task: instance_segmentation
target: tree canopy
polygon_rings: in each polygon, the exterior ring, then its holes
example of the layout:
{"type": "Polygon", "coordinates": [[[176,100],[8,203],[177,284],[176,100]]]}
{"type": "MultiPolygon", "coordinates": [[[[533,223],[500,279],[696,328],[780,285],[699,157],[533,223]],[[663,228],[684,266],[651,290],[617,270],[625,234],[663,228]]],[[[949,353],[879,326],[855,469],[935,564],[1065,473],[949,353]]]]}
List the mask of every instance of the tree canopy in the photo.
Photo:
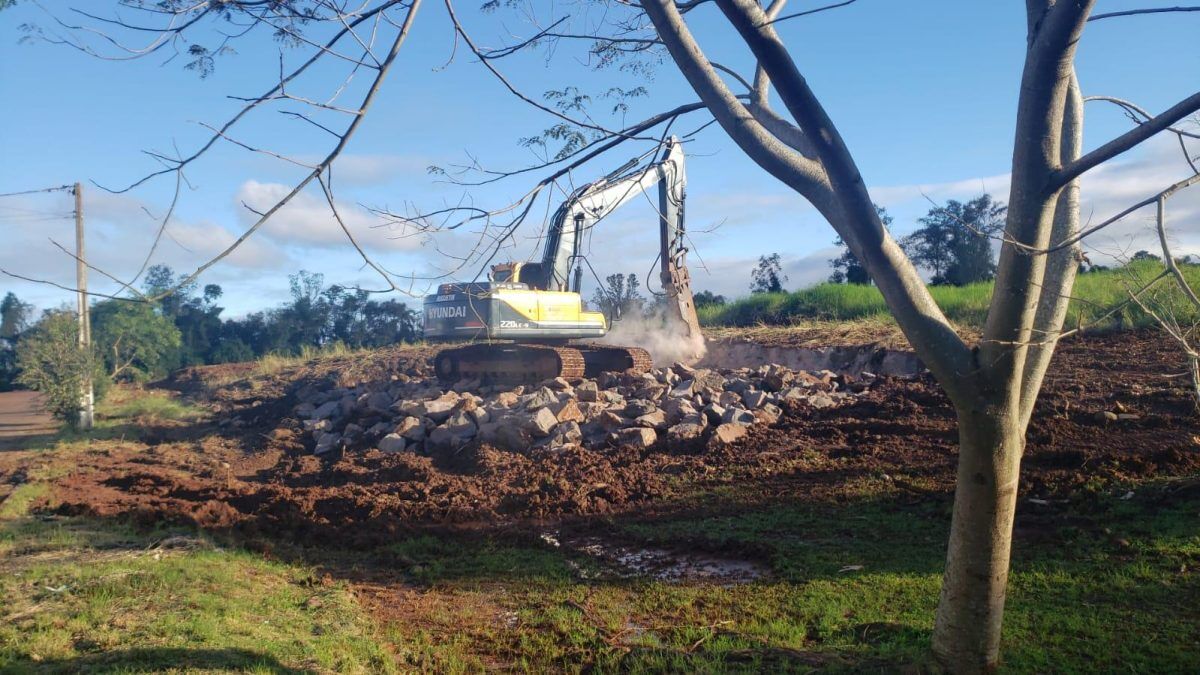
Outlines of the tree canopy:
{"type": "Polygon", "coordinates": [[[933,284],[965,285],[994,278],[997,269],[993,243],[1003,229],[1007,207],[985,193],[965,203],[954,200],[947,201],[945,205],[932,208],[919,222],[921,227],[903,239],[901,245],[914,263],[931,271],[933,284]]]}
{"type": "Polygon", "coordinates": [[[750,289],[752,294],[765,293],[780,293],[784,291],[783,284],[787,282],[789,278],[782,271],[781,257],[779,253],[772,254],[759,257],[757,265],[751,272],[751,284],[750,289]]]}

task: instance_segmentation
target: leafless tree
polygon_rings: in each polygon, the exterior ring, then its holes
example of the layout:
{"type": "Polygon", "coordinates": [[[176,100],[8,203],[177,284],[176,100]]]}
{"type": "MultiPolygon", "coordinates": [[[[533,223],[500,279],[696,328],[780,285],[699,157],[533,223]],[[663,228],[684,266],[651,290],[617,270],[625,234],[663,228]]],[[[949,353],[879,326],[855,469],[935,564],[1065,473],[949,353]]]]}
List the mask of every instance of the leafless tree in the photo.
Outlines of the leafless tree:
{"type": "MultiPolygon", "coordinates": [[[[1183,375],[1189,379],[1191,393],[1197,412],[1200,412],[1200,322],[1200,299],[1181,267],[1171,248],[1167,225],[1167,203],[1173,191],[1159,194],[1155,202],[1155,231],[1160,245],[1162,270],[1157,278],[1170,278],[1171,285],[1152,294],[1137,293],[1132,289],[1145,287],[1148,283],[1138,266],[1127,265],[1123,268],[1126,273],[1126,291],[1129,299],[1169,337],[1178,345],[1187,363],[1187,369],[1183,375]]],[[[1191,185],[1200,182],[1200,172],[1185,183],[1191,185]]]]}
{"type": "MultiPolygon", "coordinates": [[[[1011,185],[995,290],[980,342],[966,344],[936,305],[915,269],[880,220],[851,151],[775,28],[782,21],[851,4],[847,1],[784,15],[784,0],[764,6],[756,0],[639,0],[637,4],[601,3],[608,14],[602,22],[574,31],[560,19],[513,45],[487,51],[466,40],[477,57],[497,74],[494,61],[529,45],[583,39],[601,66],[664,49],[694,90],[703,107],[751,160],[813,204],[866,267],[908,339],[951,399],[959,418],[959,467],[944,582],[935,625],[933,650],[943,665],[954,672],[986,671],[997,664],[1020,466],[1028,423],[1063,325],[1080,256],[1080,239],[1155,201],[1152,197],[1104,223],[1080,231],[1079,183],[1081,175],[1167,129],[1186,139],[1173,125],[1200,108],[1200,93],[1193,93],[1156,116],[1128,104],[1137,127],[1085,153],[1082,142],[1084,98],[1075,75],[1075,54],[1087,22],[1190,8],[1150,9],[1092,15],[1092,0],[1026,0],[1026,54],[1017,109],[1011,185]],[[710,60],[689,25],[692,13],[708,10],[719,11],[725,24],[758,63],[751,77],[710,60]],[[770,92],[783,104],[787,116],[772,109],[770,92]]],[[[623,141],[627,133],[584,120],[575,127],[611,144],[623,141]]],[[[565,146],[568,156],[581,151],[578,143],[565,146]]]]}
{"type": "MultiPolygon", "coordinates": [[[[513,95],[545,113],[554,124],[539,141],[562,146],[534,166],[494,172],[473,161],[446,176],[465,185],[539,173],[546,174],[518,200],[499,208],[481,208],[468,200],[433,211],[379,209],[387,224],[422,233],[471,224],[476,242],[468,254],[453,259],[452,269],[485,264],[513,240],[517,227],[579,167],[628,143],[656,145],[678,119],[703,115],[690,132],[714,121],[753,162],[811,202],[868,270],[903,332],[953,402],[959,422],[959,465],[945,573],[932,644],[941,664],[954,672],[986,671],[997,664],[1020,466],[1027,426],[1064,322],[1078,263],[1080,238],[1117,220],[1080,230],[1079,181],[1083,174],[1166,130],[1175,131],[1187,155],[1187,137],[1172,126],[1200,108],[1200,93],[1194,93],[1157,115],[1122,104],[1138,124],[1131,130],[1085,153],[1082,142],[1084,98],[1075,74],[1075,53],[1089,20],[1110,20],[1196,8],[1151,8],[1092,15],[1094,0],[1026,0],[1026,49],[1016,116],[1008,208],[995,289],[980,342],[968,345],[949,323],[914,268],[880,220],[853,154],[776,29],[780,23],[853,4],[851,0],[785,13],[785,0],[674,0],[600,0],[575,6],[569,15],[540,22],[538,9],[519,0],[489,0],[484,9],[512,6],[534,26],[533,34],[497,48],[481,47],[466,29],[451,0],[442,0],[456,40],[513,95]],[[622,67],[636,75],[665,55],[678,67],[699,100],[679,103],[633,124],[593,116],[583,95],[564,89],[547,103],[525,93],[500,70],[500,61],[525,49],[547,47],[550,56],[564,43],[584,43],[592,65],[622,67]],[[710,60],[689,23],[698,12],[718,13],[727,33],[756,60],[750,75],[710,60]]],[[[244,25],[263,26],[311,51],[311,61],[286,74],[263,95],[247,99],[245,111],[214,130],[210,142],[192,156],[156,155],[166,165],[159,175],[178,174],[220,139],[270,154],[234,136],[231,129],[246,112],[282,99],[323,114],[342,113],[353,121],[332,133],[334,147],[280,203],[265,211],[238,244],[314,179],[336,213],[327,182],[334,162],[366,112],[410,26],[420,1],[365,0],[357,7],[342,0],[239,0],[150,3],[127,0],[126,4],[170,22],[151,31],[151,43],[124,51],[133,57],[174,47],[200,18],[233,16],[244,25]],[[375,79],[356,108],[292,94],[287,87],[300,72],[322,58],[375,72],[375,79]],[[374,54],[375,34],[389,29],[393,37],[387,57],[374,54]],[[335,29],[320,43],[307,36],[314,22],[335,29]],[[405,14],[401,24],[386,17],[391,8],[405,14]]],[[[83,13],[91,25],[59,24],[66,37],[48,37],[95,53],[77,38],[108,18],[83,13]]],[[[185,50],[202,73],[226,45],[185,50]]],[[[296,119],[327,128],[316,116],[298,113],[296,119]]],[[[391,289],[396,275],[376,265],[391,289]]],[[[142,28],[122,20],[121,29],[142,28]]]]}
{"type": "MultiPolygon", "coordinates": [[[[388,291],[403,290],[396,284],[414,281],[389,271],[369,257],[346,226],[332,192],[335,163],[358,130],[396,60],[421,6],[421,0],[162,0],[120,0],[102,11],[89,4],[67,9],[65,15],[47,12],[46,21],[22,26],[27,38],[65,46],[104,60],[130,60],[162,56],[165,64],[182,58],[185,68],[206,78],[239,41],[267,33],[280,44],[278,77],[259,95],[229,97],[243,104],[234,115],[218,123],[200,122],[210,135],[197,148],[184,152],[143,151],[162,167],[119,187],[99,186],[113,193],[125,193],[159,179],[173,180],[173,196],[137,273],[123,280],[106,270],[91,268],[119,284],[113,293],[91,293],[110,298],[127,291],[139,301],[154,301],[189,284],[251,238],[266,222],[312,184],[318,185],[333,217],[362,258],[365,265],[378,273],[388,291]],[[132,287],[151,262],[176,210],[190,168],[204,159],[221,142],[305,169],[305,175],[265,211],[242,205],[257,217],[231,244],[181,278],[177,287],[149,299],[132,287]],[[238,126],[252,114],[273,111],[330,139],[328,149],[319,161],[305,161],[259,145],[238,135],[238,126]],[[303,78],[320,67],[342,72],[329,78],[327,90],[319,96],[301,94],[307,84],[303,78]],[[340,103],[357,93],[357,104],[340,103]],[[366,72],[366,82],[356,76],[366,72]]],[[[1,269],[8,276],[41,283],[52,283],[1,269]]]]}

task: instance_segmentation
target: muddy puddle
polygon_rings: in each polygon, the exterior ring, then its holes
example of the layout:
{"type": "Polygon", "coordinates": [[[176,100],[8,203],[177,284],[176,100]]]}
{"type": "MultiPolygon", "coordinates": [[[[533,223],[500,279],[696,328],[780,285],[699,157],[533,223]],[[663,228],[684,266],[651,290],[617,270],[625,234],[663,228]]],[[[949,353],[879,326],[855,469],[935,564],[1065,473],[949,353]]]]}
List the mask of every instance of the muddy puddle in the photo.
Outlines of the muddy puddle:
{"type": "Polygon", "coordinates": [[[599,537],[568,538],[561,541],[557,533],[543,533],[542,538],[547,544],[584,556],[600,566],[600,573],[577,565],[577,570],[583,578],[601,576],[644,577],[669,583],[708,582],[728,585],[748,583],[767,577],[770,573],[766,566],[754,561],[693,551],[676,551],[655,547],[647,547],[615,542],[599,537]]]}
{"type": "Polygon", "coordinates": [[[840,374],[859,375],[866,372],[882,375],[904,377],[917,375],[925,371],[924,365],[914,353],[889,349],[873,345],[812,348],[762,344],[748,341],[728,340],[711,340],[706,343],[707,350],[706,355],[696,367],[749,368],[772,364],[778,364],[794,370],[803,370],[813,372],[827,370],[840,374]]]}

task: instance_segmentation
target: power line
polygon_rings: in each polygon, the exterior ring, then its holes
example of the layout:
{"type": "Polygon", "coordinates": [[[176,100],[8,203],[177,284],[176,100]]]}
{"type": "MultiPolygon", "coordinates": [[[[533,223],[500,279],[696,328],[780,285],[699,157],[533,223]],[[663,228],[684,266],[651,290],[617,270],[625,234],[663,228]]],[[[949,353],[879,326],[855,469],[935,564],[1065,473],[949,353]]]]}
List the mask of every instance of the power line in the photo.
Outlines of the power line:
{"type": "Polygon", "coordinates": [[[8,193],[0,193],[0,197],[8,197],[17,196],[40,193],[60,191],[70,191],[74,190],[74,186],[70,185],[28,190],[8,193]]]}
{"type": "MultiPolygon", "coordinates": [[[[0,211],[7,211],[19,215],[29,214],[32,215],[58,215],[63,212],[57,210],[35,209],[7,206],[0,204],[0,211]]],[[[73,212],[67,212],[68,216],[73,215],[73,212]]]]}
{"type": "Polygon", "coordinates": [[[73,218],[74,214],[71,213],[63,215],[49,215],[45,216],[27,215],[15,215],[11,216],[5,215],[0,215],[0,222],[15,223],[23,223],[46,222],[60,220],[65,220],[73,218]]]}

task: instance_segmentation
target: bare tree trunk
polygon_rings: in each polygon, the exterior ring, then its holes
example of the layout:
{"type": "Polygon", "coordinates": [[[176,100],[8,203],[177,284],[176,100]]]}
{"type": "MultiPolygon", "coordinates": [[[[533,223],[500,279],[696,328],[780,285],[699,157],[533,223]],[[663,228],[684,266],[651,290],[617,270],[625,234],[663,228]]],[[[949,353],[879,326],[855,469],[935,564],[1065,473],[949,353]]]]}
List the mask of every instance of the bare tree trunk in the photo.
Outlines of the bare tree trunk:
{"type": "Polygon", "coordinates": [[[1024,445],[1024,426],[1016,406],[980,406],[958,412],[960,448],[955,496],[946,567],[935,625],[933,646],[936,657],[951,673],[967,673],[991,670],[997,664],[1009,565],[1009,558],[1021,457],[1024,445]]]}

